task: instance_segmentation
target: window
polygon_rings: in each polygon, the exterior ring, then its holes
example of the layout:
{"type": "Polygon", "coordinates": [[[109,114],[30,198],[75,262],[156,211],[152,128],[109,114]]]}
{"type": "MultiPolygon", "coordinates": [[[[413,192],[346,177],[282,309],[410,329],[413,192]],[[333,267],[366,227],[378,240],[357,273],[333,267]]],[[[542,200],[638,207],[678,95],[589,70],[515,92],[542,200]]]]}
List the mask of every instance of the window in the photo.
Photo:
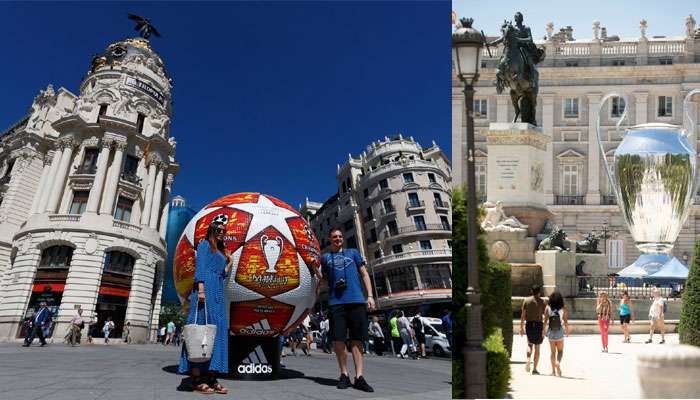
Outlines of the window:
{"type": "Polygon", "coordinates": [[[372,208],[370,207],[369,206],[366,210],[366,214],[365,221],[369,221],[373,219],[374,218],[372,208]]]}
{"type": "Polygon", "coordinates": [[[432,250],[431,240],[421,240],[420,242],[420,246],[421,250],[432,250]]]}
{"type": "Polygon", "coordinates": [[[625,103],[624,98],[620,97],[613,97],[611,101],[611,117],[613,118],[617,118],[621,116],[625,108],[625,103]]]}
{"type": "Polygon", "coordinates": [[[382,201],[385,213],[387,213],[395,211],[394,207],[390,198],[387,198],[382,201]]]}
{"type": "Polygon", "coordinates": [[[348,232],[347,231],[353,228],[353,221],[351,220],[349,220],[343,223],[344,231],[348,232]]]}
{"type": "Polygon", "coordinates": [[[101,104],[98,113],[98,123],[101,116],[106,115],[108,105],[106,104],[101,104]]]}
{"type": "Polygon", "coordinates": [[[420,231],[427,230],[427,228],[424,217],[421,215],[417,216],[414,216],[414,222],[416,229],[416,230],[420,231]]]}
{"type": "Polygon", "coordinates": [[[608,258],[609,268],[622,268],[626,266],[625,262],[624,253],[624,240],[608,240],[607,242],[608,258]]]}
{"type": "Polygon", "coordinates": [[[444,230],[451,230],[450,222],[446,216],[440,216],[441,224],[444,230]]]}
{"type": "Polygon", "coordinates": [[[388,233],[389,231],[389,236],[393,236],[398,234],[398,229],[397,224],[395,220],[394,220],[387,222],[388,233]]]}
{"type": "Polygon", "coordinates": [[[84,155],[82,164],[79,167],[77,171],[78,174],[96,174],[96,166],[97,160],[99,153],[98,149],[91,148],[84,150],[84,155]]]}
{"type": "Polygon", "coordinates": [[[485,99],[475,99],[474,102],[474,118],[487,118],[488,114],[487,113],[487,100],[485,99]]]}
{"type": "Polygon", "coordinates": [[[374,243],[378,241],[377,233],[375,228],[371,228],[370,233],[370,239],[372,243],[374,243]]]}
{"type": "Polygon", "coordinates": [[[429,173],[427,174],[429,181],[429,183],[436,183],[436,178],[434,174],[433,173],[429,173]]]}
{"type": "Polygon", "coordinates": [[[578,196],[578,165],[563,165],[562,174],[563,187],[562,194],[566,196],[578,196]]]}
{"type": "Polygon", "coordinates": [[[82,214],[85,210],[89,195],[89,191],[75,191],[73,199],[69,210],[69,214],[82,214]]]}
{"type": "Polygon", "coordinates": [[[433,193],[434,198],[435,206],[440,207],[444,207],[446,206],[442,201],[441,197],[439,193],[433,193]]]}
{"type": "Polygon", "coordinates": [[[133,257],[127,253],[118,251],[112,251],[106,253],[105,258],[105,262],[104,271],[107,272],[128,275],[132,274],[135,261],[134,257],[133,257]]]}
{"type": "Polygon", "coordinates": [[[451,273],[448,265],[442,264],[428,264],[419,266],[419,272],[423,286],[423,289],[451,289],[451,273]]]}
{"type": "Polygon", "coordinates": [[[379,186],[380,190],[383,189],[387,189],[389,187],[387,179],[383,179],[379,181],[379,186]]]}
{"type": "Polygon", "coordinates": [[[73,252],[73,248],[66,246],[53,246],[43,250],[41,259],[38,268],[43,269],[65,269],[70,267],[73,252]]]}
{"type": "Polygon", "coordinates": [[[122,179],[134,183],[138,184],[140,180],[137,175],[138,166],[140,159],[131,155],[127,155],[123,166],[122,179]]]}
{"type": "Polygon", "coordinates": [[[613,66],[624,66],[625,64],[625,60],[613,60],[612,63],[613,66]]]}
{"type": "Polygon", "coordinates": [[[133,205],[133,201],[129,199],[120,196],[118,199],[117,204],[114,215],[114,219],[126,222],[130,222],[131,214],[133,205]]]}
{"type": "Polygon", "coordinates": [[[405,291],[418,290],[417,280],[415,274],[415,270],[413,266],[407,266],[394,269],[387,272],[387,276],[389,280],[389,284],[391,288],[391,292],[394,293],[405,291]]]}
{"type": "Polygon", "coordinates": [[[487,172],[487,163],[479,163],[475,165],[475,170],[477,189],[478,195],[483,199],[485,199],[487,194],[486,192],[487,172]]]}
{"type": "Polygon", "coordinates": [[[579,65],[580,64],[576,61],[566,61],[565,64],[566,67],[578,67],[579,65]]]}
{"type": "Polygon", "coordinates": [[[672,65],[673,63],[673,62],[672,58],[663,58],[659,59],[659,64],[662,65],[672,65]]]}
{"type": "Polygon", "coordinates": [[[404,183],[412,183],[414,182],[413,175],[412,173],[403,173],[403,177],[404,183]]]}
{"type": "Polygon", "coordinates": [[[564,118],[578,118],[579,114],[579,105],[578,98],[566,98],[564,101],[564,118]]]}
{"type": "Polygon", "coordinates": [[[408,193],[408,201],[409,207],[419,207],[421,206],[419,198],[417,193],[413,192],[415,193],[408,193]]]}
{"type": "Polygon", "coordinates": [[[145,116],[143,114],[139,113],[138,112],[137,119],[137,132],[139,133],[143,133],[143,129],[145,120],[145,116]]]}
{"type": "Polygon", "coordinates": [[[398,254],[403,252],[403,249],[401,244],[396,244],[392,246],[392,253],[394,254],[398,254]]]}
{"type": "Polygon", "coordinates": [[[368,190],[367,188],[363,190],[363,197],[366,198],[369,196],[369,188],[368,190]]]}
{"type": "Polygon", "coordinates": [[[673,98],[670,96],[658,96],[658,111],[657,115],[660,117],[672,117],[672,102],[673,98]]]}

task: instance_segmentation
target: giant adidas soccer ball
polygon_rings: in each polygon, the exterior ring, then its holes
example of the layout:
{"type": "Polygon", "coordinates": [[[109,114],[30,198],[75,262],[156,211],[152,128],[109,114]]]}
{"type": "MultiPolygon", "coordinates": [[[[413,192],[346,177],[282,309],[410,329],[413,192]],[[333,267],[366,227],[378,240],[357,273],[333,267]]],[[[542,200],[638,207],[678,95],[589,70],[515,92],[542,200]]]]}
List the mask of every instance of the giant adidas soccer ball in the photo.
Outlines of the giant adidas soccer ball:
{"type": "Polygon", "coordinates": [[[205,237],[208,226],[214,221],[224,224],[226,231],[224,241],[233,258],[233,264],[230,276],[225,281],[224,295],[230,330],[234,335],[257,336],[274,336],[287,333],[296,327],[314,306],[318,281],[313,272],[320,264],[320,248],[314,233],[298,211],[274,197],[257,193],[238,193],[221,197],[200,210],[187,225],[179,240],[173,265],[175,286],[181,301],[187,310],[194,282],[195,254],[197,246],[205,237]]]}

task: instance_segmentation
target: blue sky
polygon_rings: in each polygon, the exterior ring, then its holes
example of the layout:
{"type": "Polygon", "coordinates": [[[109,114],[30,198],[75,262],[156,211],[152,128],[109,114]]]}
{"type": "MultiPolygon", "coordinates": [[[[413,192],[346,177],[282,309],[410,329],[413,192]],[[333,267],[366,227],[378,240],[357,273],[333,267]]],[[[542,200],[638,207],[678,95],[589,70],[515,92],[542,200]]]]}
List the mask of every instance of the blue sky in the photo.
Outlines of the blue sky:
{"type": "Polygon", "coordinates": [[[306,197],[323,202],[336,191],[336,164],[345,162],[348,153],[358,154],[372,141],[400,132],[413,137],[427,147],[434,139],[450,157],[450,1],[364,2],[283,2],[145,3],[0,3],[0,25],[5,38],[0,73],[0,131],[24,116],[38,91],[51,82],[57,90],[61,85],[76,94],[93,56],[112,42],[134,35],[132,22],[125,17],[129,12],[149,17],[163,37],[151,39],[153,48],[161,55],[174,82],[172,134],[178,141],[176,158],[182,164],[172,193],[183,195],[195,210],[223,195],[243,191],[258,191],[275,196],[297,207],[306,197]]]}
{"type": "Polygon", "coordinates": [[[502,0],[495,2],[499,6],[484,6],[484,3],[470,0],[454,0],[453,7],[459,17],[474,17],[474,27],[483,30],[488,35],[498,36],[500,25],[504,19],[513,20],[513,16],[516,11],[521,11],[524,16],[524,23],[530,27],[536,39],[541,39],[546,33],[546,25],[549,21],[554,23],[555,34],[561,28],[571,24],[573,28],[573,36],[577,39],[592,38],[592,22],[596,20],[600,22],[602,27],[606,27],[609,36],[613,35],[635,38],[640,36],[639,23],[642,18],[648,22],[647,36],[683,36],[685,32],[685,18],[692,13],[696,21],[700,22],[700,0],[675,0],[671,1],[645,0],[596,0],[574,1],[554,1],[532,0],[528,1],[502,0]]]}

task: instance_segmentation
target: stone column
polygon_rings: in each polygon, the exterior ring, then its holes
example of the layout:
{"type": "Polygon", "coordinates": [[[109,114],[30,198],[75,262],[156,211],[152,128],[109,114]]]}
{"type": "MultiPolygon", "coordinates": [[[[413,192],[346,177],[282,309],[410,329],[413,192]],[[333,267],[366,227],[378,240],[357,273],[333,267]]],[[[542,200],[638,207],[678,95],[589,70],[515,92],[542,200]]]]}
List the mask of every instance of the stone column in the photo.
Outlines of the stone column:
{"type": "Polygon", "coordinates": [[[131,322],[132,334],[135,343],[144,343],[148,340],[149,320],[151,313],[151,304],[154,276],[156,265],[155,255],[150,251],[142,257],[136,260],[133,271],[131,286],[125,320],[131,322]]]}
{"type": "Polygon", "coordinates": [[[165,193],[165,198],[166,202],[162,212],[160,220],[159,229],[160,237],[165,241],[168,220],[169,210],[170,204],[169,199],[171,192],[174,179],[173,174],[169,174],[166,180],[165,193]]]}
{"type": "Polygon", "coordinates": [[[55,213],[57,210],[59,200],[63,193],[66,181],[69,171],[70,164],[72,157],[74,142],[71,137],[67,137],[61,140],[61,144],[63,148],[63,151],[58,169],[49,194],[49,199],[45,210],[50,213],[55,213]]]}
{"type": "Polygon", "coordinates": [[[148,168],[148,182],[145,191],[145,198],[144,207],[141,220],[141,225],[148,225],[149,223],[152,204],[153,198],[153,188],[155,183],[156,175],[156,159],[155,155],[151,154],[148,158],[147,162],[148,168]]]}
{"type": "Polygon", "coordinates": [[[24,316],[29,299],[32,293],[33,280],[35,275],[36,269],[41,257],[41,252],[33,242],[31,232],[18,240],[20,249],[11,270],[7,271],[7,275],[4,279],[7,285],[3,288],[2,299],[0,302],[0,340],[4,341],[15,340],[19,326],[24,316]]]}
{"type": "Polygon", "coordinates": [[[38,186],[37,190],[34,196],[31,208],[31,215],[39,212],[40,208],[39,208],[43,195],[46,190],[45,187],[47,184],[53,162],[50,157],[47,156],[45,159],[44,165],[41,176],[38,186]]]}
{"type": "Polygon", "coordinates": [[[466,130],[463,125],[465,109],[464,106],[464,96],[462,92],[453,87],[452,98],[452,159],[454,164],[452,172],[453,174],[453,186],[460,187],[466,183],[466,130]]]}
{"type": "Polygon", "coordinates": [[[543,107],[542,118],[543,133],[550,137],[550,142],[547,144],[544,163],[544,200],[545,204],[554,204],[553,181],[553,142],[554,118],[554,94],[547,93],[541,95],[543,107]]]}
{"type": "Polygon", "coordinates": [[[97,168],[92,188],[91,188],[86,208],[86,212],[91,213],[97,213],[104,185],[111,151],[111,147],[114,142],[111,138],[104,138],[102,141],[102,148],[98,156],[97,163],[97,168]]]}
{"type": "Polygon", "coordinates": [[[511,100],[509,95],[497,95],[497,122],[509,122],[508,115],[508,108],[511,100]]]}
{"type": "Polygon", "coordinates": [[[634,124],[642,124],[647,122],[648,116],[648,92],[634,92],[635,108],[635,117],[634,124]]]}
{"type": "Polygon", "coordinates": [[[587,174],[588,180],[587,191],[585,200],[585,204],[590,205],[600,205],[600,189],[599,185],[600,181],[600,153],[596,130],[597,113],[600,105],[601,95],[598,93],[587,93],[588,103],[588,169],[587,174]]]}
{"type": "Polygon", "coordinates": [[[150,323],[150,341],[155,342],[157,338],[157,332],[161,307],[163,286],[163,282],[162,277],[159,276],[158,278],[160,282],[156,287],[157,293],[154,302],[152,303],[150,323]]]}
{"type": "Polygon", "coordinates": [[[124,151],[126,148],[127,143],[124,139],[119,141],[115,141],[115,155],[112,163],[111,174],[108,178],[102,203],[100,209],[100,214],[104,214],[111,215],[113,211],[113,207],[118,187],[124,151]]]}
{"type": "Polygon", "coordinates": [[[165,164],[159,161],[156,166],[157,172],[155,183],[153,187],[153,198],[151,208],[149,221],[149,225],[152,229],[156,229],[159,221],[160,215],[159,210],[161,205],[161,201],[163,188],[163,179],[164,171],[165,164]]]}
{"type": "Polygon", "coordinates": [[[49,197],[51,192],[52,184],[55,180],[63,150],[59,142],[55,145],[56,149],[54,152],[46,183],[46,188],[42,190],[40,200],[38,205],[37,214],[45,211],[47,207],[49,197]]]}

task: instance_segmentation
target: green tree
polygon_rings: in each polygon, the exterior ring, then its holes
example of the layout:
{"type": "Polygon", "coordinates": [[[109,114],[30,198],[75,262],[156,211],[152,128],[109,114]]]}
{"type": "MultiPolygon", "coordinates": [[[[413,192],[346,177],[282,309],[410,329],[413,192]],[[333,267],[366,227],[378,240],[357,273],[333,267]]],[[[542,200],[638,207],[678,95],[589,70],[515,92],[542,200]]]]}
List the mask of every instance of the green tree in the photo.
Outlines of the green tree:
{"type": "Polygon", "coordinates": [[[159,327],[167,324],[168,322],[172,321],[176,324],[180,324],[184,326],[186,322],[186,316],[184,313],[182,305],[178,304],[165,304],[161,306],[161,311],[159,317],[159,327]]]}
{"type": "Polygon", "coordinates": [[[700,237],[696,242],[694,254],[694,260],[690,269],[687,281],[685,285],[682,300],[682,306],[679,327],[679,339],[681,343],[697,346],[700,346],[700,237]]]}

